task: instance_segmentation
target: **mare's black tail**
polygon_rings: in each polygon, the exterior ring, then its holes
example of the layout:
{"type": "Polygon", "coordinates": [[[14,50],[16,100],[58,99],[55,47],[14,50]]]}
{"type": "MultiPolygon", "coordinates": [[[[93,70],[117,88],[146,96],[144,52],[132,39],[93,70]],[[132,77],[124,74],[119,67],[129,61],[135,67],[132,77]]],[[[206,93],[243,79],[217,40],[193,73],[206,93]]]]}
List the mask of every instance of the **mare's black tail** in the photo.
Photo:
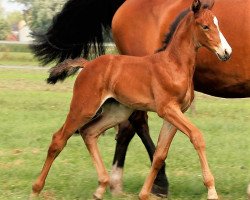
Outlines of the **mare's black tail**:
{"type": "Polygon", "coordinates": [[[93,48],[95,56],[106,53],[103,44],[103,30],[110,30],[112,18],[115,12],[125,0],[69,0],[64,6],[61,12],[55,16],[51,25],[47,32],[45,34],[33,33],[35,39],[35,43],[31,47],[35,55],[44,65],[54,61],[60,62],[68,58],[74,58],[82,56],[86,58],[89,56],[90,48],[93,48]]]}

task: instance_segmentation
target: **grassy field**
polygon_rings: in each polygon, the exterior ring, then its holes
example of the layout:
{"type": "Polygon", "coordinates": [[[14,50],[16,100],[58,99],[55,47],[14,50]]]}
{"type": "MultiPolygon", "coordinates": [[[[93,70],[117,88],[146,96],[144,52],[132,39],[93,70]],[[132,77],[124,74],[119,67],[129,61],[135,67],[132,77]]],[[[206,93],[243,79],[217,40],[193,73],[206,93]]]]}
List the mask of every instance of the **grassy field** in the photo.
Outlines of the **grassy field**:
{"type": "Polygon", "coordinates": [[[32,53],[28,52],[0,52],[0,65],[15,66],[39,66],[37,59],[35,59],[32,53]]]}
{"type": "MultiPolygon", "coordinates": [[[[3,48],[1,49],[1,45],[0,44],[0,66],[2,65],[13,66],[41,66],[41,65],[28,48],[29,47],[23,48],[27,51],[25,52],[15,52],[10,50],[8,51],[1,51],[2,50],[4,50],[3,48]]],[[[116,49],[113,47],[107,47],[106,50],[107,54],[113,54],[117,53],[116,49]]],[[[51,66],[54,64],[50,64],[51,66]]]]}
{"type": "MultiPolygon", "coordinates": [[[[0,69],[0,125],[1,129],[0,150],[0,200],[6,200],[27,199],[31,191],[31,185],[41,170],[51,138],[52,133],[58,129],[64,121],[72,94],[72,87],[74,79],[70,78],[65,83],[52,86],[46,85],[44,80],[48,73],[44,70],[0,69]]],[[[215,175],[217,190],[222,200],[246,200],[246,185],[250,180],[250,139],[249,135],[250,125],[250,99],[233,99],[229,100],[209,97],[198,93],[196,100],[196,113],[192,114],[188,112],[187,116],[203,131],[207,146],[207,154],[211,169],[215,175]]],[[[82,200],[91,199],[97,184],[97,176],[87,151],[80,136],[73,136],[69,141],[67,146],[54,163],[49,175],[44,189],[39,199],[61,199],[68,200],[77,199],[82,200]]],[[[198,157],[190,142],[180,131],[174,139],[167,161],[167,168],[170,185],[170,199],[177,200],[195,200],[206,199],[206,190],[203,185],[198,157]]],[[[106,192],[104,199],[117,200],[136,199],[150,166],[148,157],[140,139],[136,136],[130,144],[126,162],[124,177],[124,185],[125,195],[119,198],[112,198],[110,192],[106,192]]],[[[110,170],[114,152],[115,142],[115,131],[110,129],[99,141],[100,148],[106,167],[110,170]]],[[[162,121],[154,113],[150,113],[150,127],[152,136],[156,142],[162,121]]]]}

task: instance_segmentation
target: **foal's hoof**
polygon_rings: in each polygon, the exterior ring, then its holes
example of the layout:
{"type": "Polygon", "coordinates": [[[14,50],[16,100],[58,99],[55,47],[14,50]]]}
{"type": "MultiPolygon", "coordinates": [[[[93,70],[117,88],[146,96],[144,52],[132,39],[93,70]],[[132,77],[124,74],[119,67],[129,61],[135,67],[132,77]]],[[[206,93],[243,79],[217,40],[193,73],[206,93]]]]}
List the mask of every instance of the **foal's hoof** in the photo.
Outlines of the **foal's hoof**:
{"type": "Polygon", "coordinates": [[[36,193],[32,192],[29,197],[29,200],[37,199],[39,197],[39,193],[36,193]]]}
{"type": "Polygon", "coordinates": [[[207,200],[218,200],[219,198],[216,191],[214,187],[209,189],[208,190],[208,195],[207,200]]]}
{"type": "Polygon", "coordinates": [[[217,196],[213,196],[215,197],[208,197],[207,200],[218,200],[220,198],[217,196]]]}
{"type": "Polygon", "coordinates": [[[152,188],[151,193],[155,195],[160,197],[165,198],[168,196],[168,188],[166,187],[159,186],[154,184],[152,188]]]}
{"type": "Polygon", "coordinates": [[[102,197],[96,194],[93,194],[93,199],[96,200],[102,200],[102,197]]]}

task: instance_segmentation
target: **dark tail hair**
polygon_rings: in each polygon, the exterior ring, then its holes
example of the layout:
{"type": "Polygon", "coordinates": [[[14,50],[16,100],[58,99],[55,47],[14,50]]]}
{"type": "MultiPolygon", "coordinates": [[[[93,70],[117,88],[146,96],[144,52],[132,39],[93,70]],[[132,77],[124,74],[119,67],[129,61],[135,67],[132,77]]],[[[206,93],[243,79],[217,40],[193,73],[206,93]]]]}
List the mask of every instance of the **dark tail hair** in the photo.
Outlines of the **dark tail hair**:
{"type": "Polygon", "coordinates": [[[104,54],[105,50],[103,44],[104,40],[103,35],[103,31],[110,30],[113,16],[116,11],[122,4],[126,0],[69,0],[64,6],[61,12],[55,16],[49,29],[45,34],[39,33],[32,33],[35,41],[31,48],[35,55],[41,63],[45,64],[55,61],[59,63],[68,58],[74,58],[82,56],[85,58],[89,57],[90,49],[93,48],[95,56],[104,54]]]}
{"type": "Polygon", "coordinates": [[[50,73],[49,78],[47,78],[47,83],[52,84],[58,83],[56,82],[58,81],[63,81],[68,77],[73,75],[76,74],[79,69],[84,67],[84,65],[88,62],[86,59],[82,58],[78,58],[76,59],[67,59],[56,66],[51,68],[49,71],[50,73]]]}

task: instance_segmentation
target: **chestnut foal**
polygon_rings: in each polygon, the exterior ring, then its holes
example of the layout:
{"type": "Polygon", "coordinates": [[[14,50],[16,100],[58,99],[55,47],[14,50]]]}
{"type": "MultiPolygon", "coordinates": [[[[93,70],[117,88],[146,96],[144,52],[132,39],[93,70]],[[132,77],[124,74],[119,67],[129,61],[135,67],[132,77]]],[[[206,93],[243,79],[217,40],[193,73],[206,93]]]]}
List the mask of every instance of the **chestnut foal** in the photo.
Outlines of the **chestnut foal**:
{"type": "Polygon", "coordinates": [[[53,162],[66,144],[68,139],[79,129],[82,137],[87,147],[92,158],[98,174],[99,185],[94,194],[94,198],[101,199],[109,183],[109,177],[100,155],[97,144],[97,139],[103,131],[114,126],[128,118],[134,110],[155,111],[163,120],[163,125],[159,137],[150,172],[139,195],[141,200],[147,199],[151,190],[153,182],[167,155],[172,140],[177,130],[178,129],[188,136],[193,144],[199,156],[203,175],[204,183],[208,190],[208,199],[218,199],[214,183],[214,178],[209,168],[205,152],[205,143],[201,133],[183,114],[189,107],[193,99],[194,93],[192,80],[195,67],[194,67],[197,51],[199,47],[204,46],[215,53],[223,61],[229,59],[232,51],[226,40],[220,31],[218,25],[218,20],[210,10],[213,6],[213,2],[206,4],[201,4],[199,0],[194,0],[189,12],[180,23],[171,41],[165,51],[153,55],[142,57],[136,57],[117,55],[105,55],[89,62],[82,58],[71,60],[67,60],[51,70],[51,72],[48,82],[55,83],[59,80],[63,80],[68,76],[72,75],[80,68],[84,68],[79,74],[75,82],[71,104],[69,113],[64,124],[59,131],[54,134],[50,145],[45,163],[40,175],[33,186],[33,194],[36,195],[40,193],[44,186],[46,177],[53,162]]]}

